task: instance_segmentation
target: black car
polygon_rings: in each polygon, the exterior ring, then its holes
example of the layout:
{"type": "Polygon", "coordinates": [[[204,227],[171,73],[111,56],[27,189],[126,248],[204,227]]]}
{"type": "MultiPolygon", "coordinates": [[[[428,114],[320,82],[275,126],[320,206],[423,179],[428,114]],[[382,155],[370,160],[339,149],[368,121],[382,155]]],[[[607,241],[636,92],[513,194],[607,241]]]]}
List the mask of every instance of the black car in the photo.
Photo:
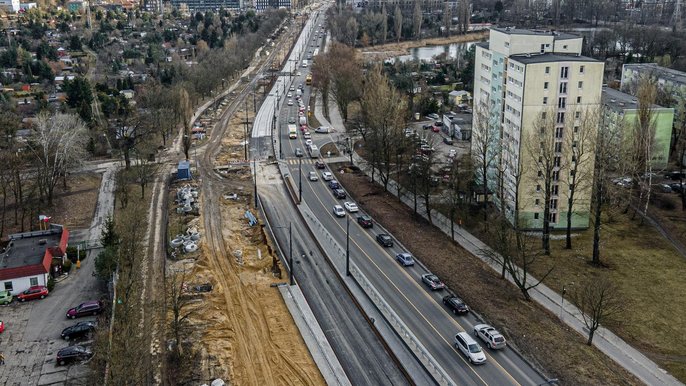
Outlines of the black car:
{"type": "Polygon", "coordinates": [[[453,295],[443,297],[443,303],[455,314],[464,314],[469,312],[469,308],[464,302],[463,300],[453,295]]]}
{"type": "Polygon", "coordinates": [[[76,362],[90,359],[93,355],[92,351],[84,347],[79,345],[67,347],[61,349],[57,352],[56,361],[57,365],[64,365],[76,362]]]}
{"type": "Polygon", "coordinates": [[[330,184],[328,184],[331,189],[339,189],[341,188],[339,183],[335,180],[333,180],[328,183],[330,184]]]}
{"type": "Polygon", "coordinates": [[[666,172],[665,177],[666,179],[677,180],[683,179],[686,178],[686,173],[684,173],[677,171],[666,172]]]}
{"type": "Polygon", "coordinates": [[[361,215],[357,217],[357,220],[358,224],[364,228],[372,228],[373,226],[373,222],[371,217],[367,215],[361,215]]]}
{"type": "Polygon", "coordinates": [[[295,153],[296,158],[297,157],[303,157],[304,155],[303,151],[299,148],[296,148],[294,153],[295,153]]]}
{"type": "Polygon", "coordinates": [[[333,193],[336,198],[340,199],[344,199],[347,197],[346,193],[343,189],[337,188],[339,189],[333,189],[333,193]]]}
{"type": "Polygon", "coordinates": [[[66,328],[62,331],[61,336],[64,340],[69,340],[88,336],[94,331],[95,327],[95,323],[91,321],[87,321],[85,322],[80,322],[76,324],[66,328]]]}
{"type": "Polygon", "coordinates": [[[686,189],[686,183],[682,184],[681,182],[677,182],[675,183],[670,183],[669,185],[672,191],[676,193],[681,193],[683,189],[686,189]]]}
{"type": "Polygon", "coordinates": [[[388,234],[382,233],[376,236],[376,238],[377,242],[381,245],[385,247],[392,247],[393,245],[393,240],[388,234]]]}
{"type": "Polygon", "coordinates": [[[326,167],[325,163],[321,161],[317,160],[319,161],[315,161],[315,167],[318,169],[325,169],[326,167]]]}
{"type": "Polygon", "coordinates": [[[431,125],[423,125],[422,128],[424,130],[432,129],[433,126],[431,125]]]}

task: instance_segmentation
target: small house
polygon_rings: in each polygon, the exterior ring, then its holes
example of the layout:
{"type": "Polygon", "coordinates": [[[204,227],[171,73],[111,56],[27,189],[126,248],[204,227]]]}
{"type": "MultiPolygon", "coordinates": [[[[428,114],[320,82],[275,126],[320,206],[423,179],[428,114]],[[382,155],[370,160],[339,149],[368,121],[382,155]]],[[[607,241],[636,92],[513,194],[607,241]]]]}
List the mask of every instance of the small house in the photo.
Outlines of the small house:
{"type": "Polygon", "coordinates": [[[451,105],[469,104],[472,98],[471,94],[467,91],[463,90],[454,90],[456,91],[452,91],[448,94],[451,105]]]}

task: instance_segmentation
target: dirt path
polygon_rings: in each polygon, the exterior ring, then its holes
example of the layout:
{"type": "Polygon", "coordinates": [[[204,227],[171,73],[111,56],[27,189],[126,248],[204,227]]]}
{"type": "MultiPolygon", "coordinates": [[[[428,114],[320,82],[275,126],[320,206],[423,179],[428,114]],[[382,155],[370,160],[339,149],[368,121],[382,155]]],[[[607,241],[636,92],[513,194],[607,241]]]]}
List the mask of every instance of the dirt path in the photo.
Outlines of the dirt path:
{"type": "Polygon", "coordinates": [[[475,32],[462,35],[456,35],[448,37],[441,37],[419,40],[406,41],[395,43],[390,43],[383,45],[379,45],[363,48],[359,50],[366,58],[372,58],[381,60],[397,56],[406,55],[411,48],[429,46],[444,45],[456,43],[478,41],[484,40],[489,36],[487,31],[475,32]]]}

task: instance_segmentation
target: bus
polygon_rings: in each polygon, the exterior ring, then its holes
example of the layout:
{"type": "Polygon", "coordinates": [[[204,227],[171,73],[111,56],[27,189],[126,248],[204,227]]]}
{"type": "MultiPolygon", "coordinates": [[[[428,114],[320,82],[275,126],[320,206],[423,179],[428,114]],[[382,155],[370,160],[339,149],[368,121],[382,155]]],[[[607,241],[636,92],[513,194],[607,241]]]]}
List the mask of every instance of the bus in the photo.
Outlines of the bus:
{"type": "Polygon", "coordinates": [[[289,124],[288,126],[289,138],[292,139],[297,139],[297,129],[295,124],[289,124]]]}
{"type": "Polygon", "coordinates": [[[312,75],[310,74],[308,74],[306,78],[306,85],[311,85],[312,83],[312,75]]]}

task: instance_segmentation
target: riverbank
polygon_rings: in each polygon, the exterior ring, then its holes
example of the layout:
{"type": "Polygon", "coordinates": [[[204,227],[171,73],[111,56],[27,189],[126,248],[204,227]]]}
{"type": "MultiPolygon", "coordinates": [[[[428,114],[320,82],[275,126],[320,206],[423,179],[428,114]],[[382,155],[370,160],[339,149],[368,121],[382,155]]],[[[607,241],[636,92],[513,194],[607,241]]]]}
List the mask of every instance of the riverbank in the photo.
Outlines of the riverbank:
{"type": "Polygon", "coordinates": [[[418,47],[445,45],[460,43],[486,40],[488,36],[488,30],[447,37],[441,37],[418,40],[405,41],[367,47],[359,50],[365,59],[369,59],[384,60],[393,57],[407,55],[410,49],[418,47]]]}

